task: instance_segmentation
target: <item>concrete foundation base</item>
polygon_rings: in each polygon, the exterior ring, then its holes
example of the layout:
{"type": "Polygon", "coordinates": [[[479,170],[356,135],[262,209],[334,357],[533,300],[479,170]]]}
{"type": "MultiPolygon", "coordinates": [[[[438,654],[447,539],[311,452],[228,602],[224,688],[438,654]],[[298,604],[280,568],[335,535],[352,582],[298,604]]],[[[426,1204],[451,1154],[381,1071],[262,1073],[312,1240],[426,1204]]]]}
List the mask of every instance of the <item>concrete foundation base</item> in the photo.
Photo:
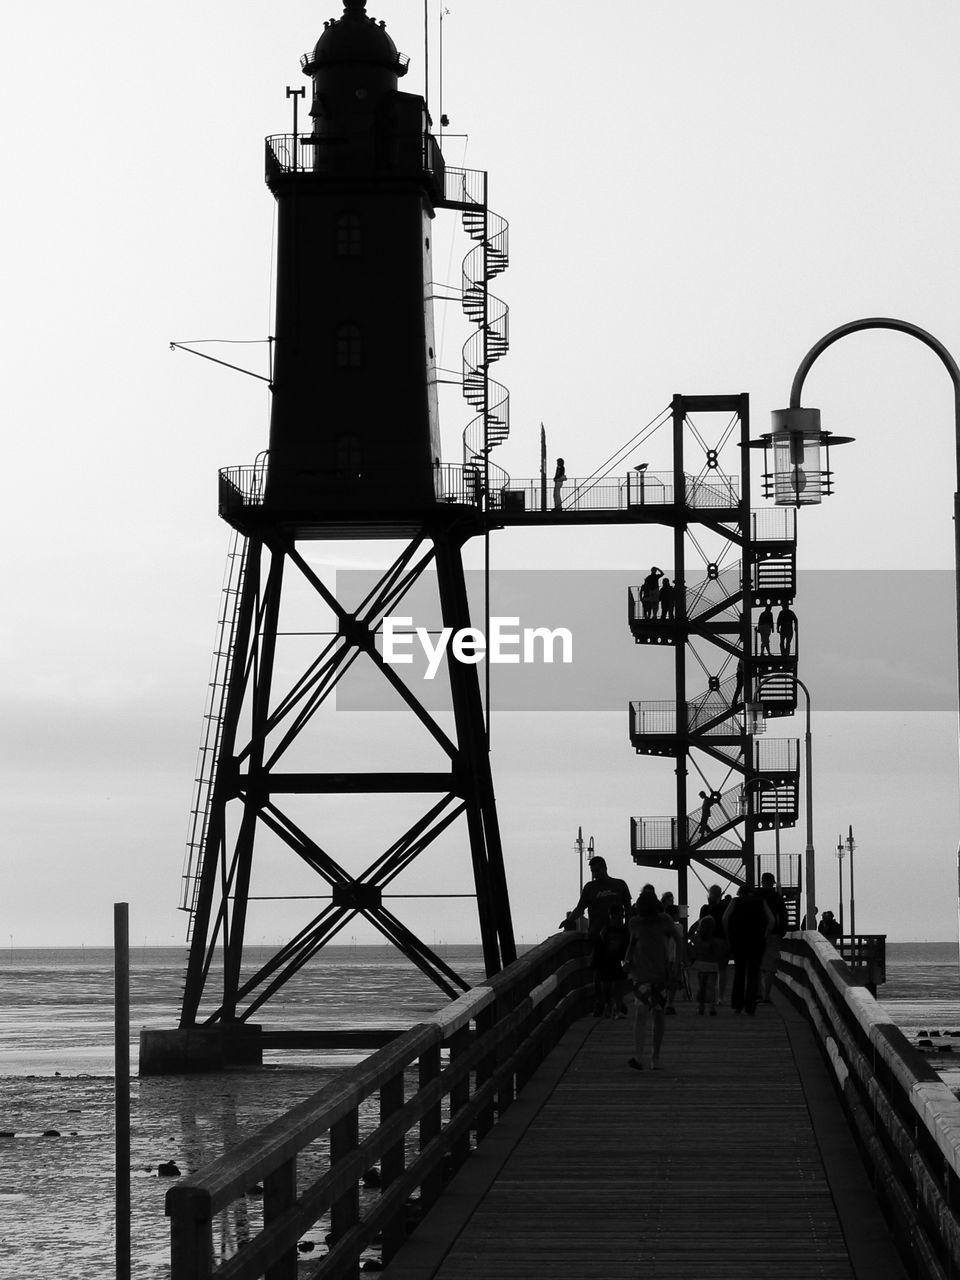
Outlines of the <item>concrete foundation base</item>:
{"type": "Polygon", "coordinates": [[[139,1076],[186,1074],[217,1071],[234,1066],[262,1065],[261,1026],[243,1023],[231,1025],[167,1030],[142,1029],[140,1033],[139,1076]]]}

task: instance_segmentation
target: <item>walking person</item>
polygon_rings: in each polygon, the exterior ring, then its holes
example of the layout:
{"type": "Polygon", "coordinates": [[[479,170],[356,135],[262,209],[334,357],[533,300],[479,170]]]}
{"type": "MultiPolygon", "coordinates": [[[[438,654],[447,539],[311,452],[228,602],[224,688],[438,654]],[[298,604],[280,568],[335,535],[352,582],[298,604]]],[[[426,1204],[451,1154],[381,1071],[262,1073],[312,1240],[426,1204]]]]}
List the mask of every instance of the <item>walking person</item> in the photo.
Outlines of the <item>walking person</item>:
{"type": "Polygon", "coordinates": [[[566,479],[564,459],[558,457],[555,473],[553,478],[554,494],[554,510],[558,511],[562,509],[562,487],[566,479]]]}
{"type": "Polygon", "coordinates": [[[723,921],[725,912],[732,900],[729,896],[724,896],[720,886],[715,884],[708,888],[708,901],[701,906],[698,919],[691,928],[691,937],[694,941],[705,919],[712,918],[715,924],[715,937],[718,943],[718,973],[717,994],[718,1004],[724,1004],[728,977],[730,950],[723,921]]]}
{"type": "Polygon", "coordinates": [[[625,921],[623,905],[616,901],[610,908],[610,919],[597,936],[594,949],[593,962],[600,985],[604,1017],[617,1018],[626,1017],[627,1011],[624,1001],[626,978],[623,963],[629,941],[629,928],[625,921]]]}
{"type": "Polygon", "coordinates": [[[761,655],[765,654],[769,656],[771,654],[770,643],[774,625],[772,610],[767,605],[757,618],[756,630],[759,637],[760,647],[759,651],[761,655]]]}
{"type": "Polygon", "coordinates": [[[705,915],[699,922],[693,946],[693,966],[696,982],[696,996],[698,1007],[698,1014],[703,1015],[708,1003],[710,1016],[715,1016],[717,1012],[721,943],[717,936],[717,923],[711,915],[705,915]]]}
{"type": "Polygon", "coordinates": [[[774,924],[766,936],[764,953],[761,963],[761,976],[762,1002],[769,1003],[780,955],[780,940],[788,930],[788,920],[786,902],[777,888],[775,876],[768,871],[761,875],[761,883],[759,893],[773,916],[774,924]]]}
{"type": "Polygon", "coordinates": [[[676,1015],[675,1001],[677,989],[681,986],[687,958],[683,930],[680,924],[680,910],[675,901],[675,897],[672,891],[665,891],[660,899],[661,910],[671,919],[675,926],[674,936],[668,941],[668,980],[665,993],[666,999],[664,1014],[669,1015],[676,1015]]]}
{"type": "Polygon", "coordinates": [[[774,924],[774,919],[768,907],[753,886],[742,886],[724,914],[724,926],[734,962],[734,974],[731,1003],[736,1015],[743,1011],[751,1016],[755,1015],[759,991],[760,965],[764,954],[766,937],[774,924]]]}
{"type": "Polygon", "coordinates": [[[656,893],[651,889],[644,889],[638,898],[630,925],[625,966],[635,994],[634,1055],[627,1062],[634,1070],[659,1069],[665,1022],[666,987],[669,975],[668,944],[676,927],[667,914],[662,911],[656,893]],[[652,1025],[652,1045],[648,1053],[647,1038],[652,1025]]]}
{"type": "Polygon", "coordinates": [[[778,613],[776,625],[776,629],[780,638],[780,655],[790,655],[791,646],[798,623],[796,614],[785,604],[778,613]]]}
{"type": "MultiPolygon", "coordinates": [[[[589,860],[591,879],[584,885],[575,908],[567,914],[559,927],[566,929],[574,927],[576,921],[586,913],[588,920],[588,937],[595,940],[603,928],[610,924],[612,906],[619,902],[625,918],[630,912],[631,906],[630,891],[625,881],[612,877],[608,874],[606,861],[602,856],[597,855],[589,860]]],[[[595,967],[594,999],[594,1016],[601,1016],[603,1011],[603,996],[599,973],[595,967]]]]}

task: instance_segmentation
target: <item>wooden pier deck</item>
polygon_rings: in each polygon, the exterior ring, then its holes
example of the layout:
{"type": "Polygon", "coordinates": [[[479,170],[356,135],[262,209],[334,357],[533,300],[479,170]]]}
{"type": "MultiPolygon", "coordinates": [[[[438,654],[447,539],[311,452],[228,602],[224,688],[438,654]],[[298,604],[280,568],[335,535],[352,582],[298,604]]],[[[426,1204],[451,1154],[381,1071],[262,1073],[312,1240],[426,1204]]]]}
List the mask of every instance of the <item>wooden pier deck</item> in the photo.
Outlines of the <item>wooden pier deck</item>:
{"type": "Polygon", "coordinates": [[[717,1017],[699,1016],[689,1002],[667,1021],[662,1071],[635,1072],[625,1064],[632,1051],[632,1018],[618,1021],[587,1019],[577,1021],[383,1273],[387,1280],[526,1280],[558,1274],[584,1280],[704,1280],[904,1280],[905,1273],[880,1212],[815,1040],[805,1020],[779,999],[750,1018],[722,1007],[717,1017]]]}

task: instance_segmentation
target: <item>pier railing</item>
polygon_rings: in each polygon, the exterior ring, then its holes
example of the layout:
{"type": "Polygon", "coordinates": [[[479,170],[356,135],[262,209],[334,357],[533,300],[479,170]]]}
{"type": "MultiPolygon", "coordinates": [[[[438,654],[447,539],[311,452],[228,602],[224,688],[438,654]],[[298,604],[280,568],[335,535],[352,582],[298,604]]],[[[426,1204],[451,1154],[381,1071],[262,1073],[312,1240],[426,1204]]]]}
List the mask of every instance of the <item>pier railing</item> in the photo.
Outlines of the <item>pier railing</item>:
{"type": "Polygon", "coordinates": [[[478,1142],[489,1131],[572,1021],[583,1015],[592,1000],[590,945],[582,933],[568,932],[550,938],[507,968],[407,1032],[195,1175],[181,1179],[166,1195],[166,1212],[171,1221],[171,1280],[297,1280],[299,1239],[326,1215],[330,1214],[330,1250],[310,1272],[319,1279],[357,1275],[361,1252],[379,1237],[383,1261],[389,1260],[406,1238],[414,1195],[418,1215],[426,1211],[470,1153],[472,1132],[478,1142]],[[263,1226],[240,1251],[228,1257],[224,1219],[255,1183],[263,1186],[263,1226]],[[380,1194],[361,1211],[359,1188],[365,1174],[377,1167],[380,1194]]]}
{"type": "Polygon", "coordinates": [[[807,1015],[827,1057],[852,1128],[872,1177],[874,1190],[900,1244],[910,1273],[924,1280],[943,1280],[960,1272],[960,1102],[864,986],[860,985],[832,945],[816,933],[802,932],[783,938],[778,978],[789,997],[807,1015]]]}

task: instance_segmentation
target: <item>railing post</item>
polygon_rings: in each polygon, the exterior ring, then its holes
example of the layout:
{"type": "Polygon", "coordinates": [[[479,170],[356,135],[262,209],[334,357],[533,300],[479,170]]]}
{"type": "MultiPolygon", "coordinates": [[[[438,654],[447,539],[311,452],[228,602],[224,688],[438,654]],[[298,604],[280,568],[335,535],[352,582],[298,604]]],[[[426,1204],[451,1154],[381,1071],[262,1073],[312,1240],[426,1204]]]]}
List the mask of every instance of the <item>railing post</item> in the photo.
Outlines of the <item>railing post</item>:
{"type": "MultiPolygon", "coordinates": [[[[195,1191],[186,1199],[175,1186],[167,1194],[165,1204],[166,1214],[170,1218],[171,1246],[171,1280],[208,1280],[212,1273],[213,1248],[212,1233],[212,1218],[209,1209],[198,1205],[195,1191]]],[[[204,1197],[208,1203],[210,1197],[204,1197]]]]}
{"type": "MultiPolygon", "coordinates": [[[[440,1043],[437,1041],[422,1052],[419,1061],[419,1086],[421,1090],[433,1082],[439,1076],[441,1061],[440,1043]]],[[[435,1138],[441,1133],[442,1125],[441,1104],[439,1100],[424,1113],[419,1126],[419,1139],[421,1151],[435,1138]]],[[[425,1177],[420,1190],[421,1210],[425,1213],[437,1199],[442,1189],[442,1169],[439,1165],[425,1177]]]]}
{"type": "MultiPolygon", "coordinates": [[[[284,1212],[295,1204],[297,1195],[296,1159],[290,1159],[264,1178],[263,1214],[265,1228],[284,1212]]],[[[264,1280],[297,1280],[298,1256],[296,1244],[266,1270],[264,1280]]]]}
{"type": "MultiPolygon", "coordinates": [[[[498,1118],[506,1112],[515,1098],[515,1086],[513,1074],[500,1079],[497,1091],[497,1114],[498,1118]]],[[[503,993],[498,990],[494,1003],[496,1010],[496,1021],[498,1022],[508,1017],[516,1005],[516,997],[515,988],[503,993]]],[[[506,1042],[500,1041],[496,1053],[497,1068],[510,1057],[516,1045],[516,1030],[506,1042]]]]}
{"type": "MultiPolygon", "coordinates": [[[[491,1001],[486,1007],[478,1011],[476,1019],[476,1032],[478,1039],[482,1039],[493,1031],[496,1021],[496,1001],[491,1001]]],[[[489,1132],[495,1121],[493,1099],[478,1110],[475,1120],[475,1127],[478,1142],[489,1132]]],[[[476,1086],[478,1090],[495,1074],[495,1052],[491,1047],[479,1060],[476,1070],[476,1086]]]]}
{"type": "MultiPolygon", "coordinates": [[[[384,1082],[380,1091],[380,1118],[381,1124],[404,1105],[404,1078],[402,1070],[384,1082]]],[[[381,1158],[380,1179],[382,1191],[386,1191],[392,1182],[402,1175],[405,1165],[405,1154],[404,1143],[402,1138],[385,1151],[381,1158]]],[[[384,1227],[382,1233],[382,1262],[387,1263],[406,1240],[406,1222],[402,1209],[384,1227]]]]}
{"type": "MultiPolygon", "coordinates": [[[[450,1094],[450,1118],[451,1122],[462,1109],[470,1104],[470,1080],[469,1071],[464,1070],[462,1077],[452,1083],[450,1094]]],[[[470,1048],[470,1030],[468,1022],[451,1034],[449,1039],[450,1059],[451,1066],[455,1068],[470,1048]]],[[[451,1147],[451,1158],[452,1172],[456,1172],[464,1163],[469,1156],[470,1148],[469,1132],[465,1132],[451,1147]]]]}
{"type": "MultiPolygon", "coordinates": [[[[335,1168],[338,1162],[355,1150],[358,1144],[358,1111],[356,1107],[330,1127],[330,1168],[335,1168]]],[[[333,1202],[331,1209],[331,1242],[334,1246],[359,1220],[359,1186],[355,1182],[342,1196],[333,1202]]]]}

